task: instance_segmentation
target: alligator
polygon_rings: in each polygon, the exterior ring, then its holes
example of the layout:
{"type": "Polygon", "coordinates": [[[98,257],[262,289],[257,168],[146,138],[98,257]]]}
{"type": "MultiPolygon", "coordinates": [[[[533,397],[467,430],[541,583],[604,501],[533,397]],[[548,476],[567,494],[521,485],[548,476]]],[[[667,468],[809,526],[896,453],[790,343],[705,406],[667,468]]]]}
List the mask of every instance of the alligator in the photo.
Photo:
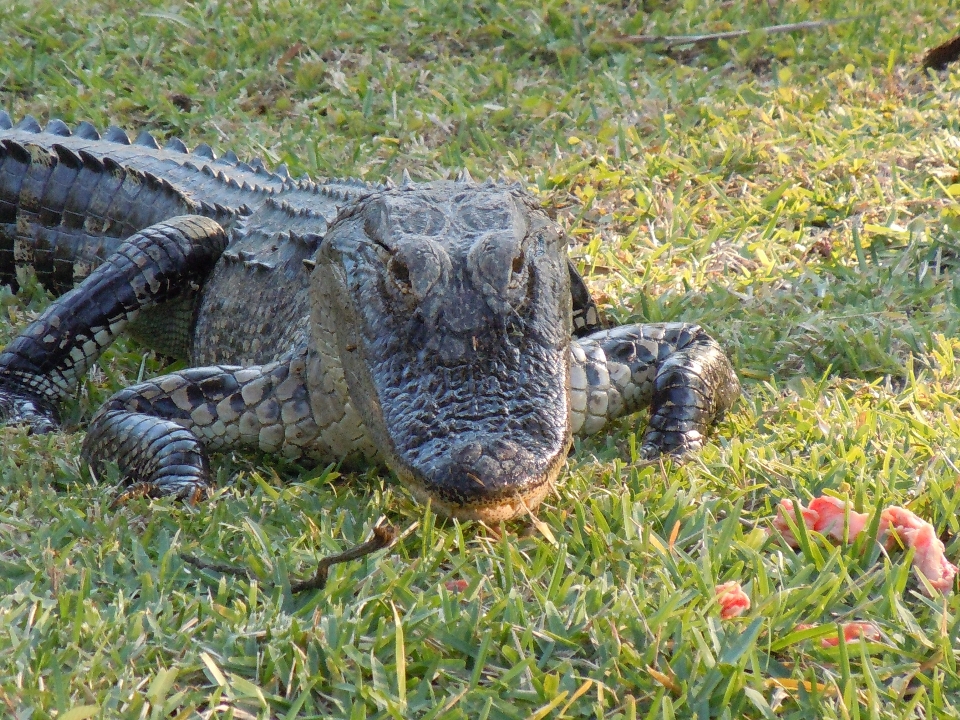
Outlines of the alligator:
{"type": "Polygon", "coordinates": [[[604,328],[582,278],[568,259],[565,234],[521,185],[489,180],[478,184],[465,171],[453,180],[375,184],[352,180],[292,179],[284,165],[270,171],[261,161],[243,162],[231,151],[218,158],[206,143],[189,150],[179,138],[161,145],[146,131],[132,139],[115,125],[102,133],[85,121],[72,128],[57,119],[42,127],[29,115],[16,124],[0,110],[0,282],[16,291],[28,272],[57,299],[0,353],[0,422],[25,424],[36,433],[59,427],[59,405],[75,394],[82,378],[116,337],[125,331],[162,355],[186,360],[189,367],[119,390],[91,418],[80,454],[95,477],[115,462],[126,492],[197,500],[209,491],[211,454],[254,448],[305,464],[335,461],[387,465],[416,498],[448,516],[499,523],[535,509],[558,477],[575,435],[595,434],[617,418],[651,408],[640,451],[644,458],[683,456],[702,447],[708,431],[740,395],[738,379],[720,346],[696,324],[664,323],[604,328]]]}

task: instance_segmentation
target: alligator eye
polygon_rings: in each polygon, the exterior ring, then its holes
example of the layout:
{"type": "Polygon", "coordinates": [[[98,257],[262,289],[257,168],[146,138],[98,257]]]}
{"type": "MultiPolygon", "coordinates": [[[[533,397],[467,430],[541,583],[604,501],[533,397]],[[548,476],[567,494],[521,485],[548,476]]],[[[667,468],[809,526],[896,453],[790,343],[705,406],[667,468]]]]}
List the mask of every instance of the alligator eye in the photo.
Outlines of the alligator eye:
{"type": "Polygon", "coordinates": [[[390,260],[388,266],[388,270],[392,279],[400,291],[406,293],[411,291],[411,282],[408,267],[400,260],[394,256],[390,260]]]}

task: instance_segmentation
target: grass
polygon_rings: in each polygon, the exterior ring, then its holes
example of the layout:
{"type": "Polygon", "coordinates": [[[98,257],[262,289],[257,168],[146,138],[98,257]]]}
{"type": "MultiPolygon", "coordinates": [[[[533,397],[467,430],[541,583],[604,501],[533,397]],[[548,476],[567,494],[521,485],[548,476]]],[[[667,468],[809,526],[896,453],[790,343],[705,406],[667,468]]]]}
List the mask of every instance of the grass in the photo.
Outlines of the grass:
{"type": "MultiPolygon", "coordinates": [[[[927,75],[917,68],[921,51],[954,33],[959,12],[930,0],[769,3],[696,1],[499,3],[398,0],[342,4],[197,0],[178,4],[80,0],[67,4],[11,0],[0,11],[0,105],[16,114],[150,129],[319,175],[440,177],[465,166],[477,177],[502,174],[529,186],[569,232],[573,255],[608,314],[619,323],[688,319],[704,324],[729,352],[744,382],[744,397],[700,458],[682,467],[641,467],[633,457],[642,417],[577,446],[555,494],[541,506],[539,526],[496,529],[438,519],[387,476],[299,470],[264,458],[225,457],[217,464],[221,491],[198,507],[142,500],[111,511],[112,487],[95,483],[77,466],[80,430],[36,438],[15,427],[0,432],[0,708],[15,718],[402,718],[958,718],[958,594],[926,598],[906,556],[864,545],[838,547],[818,537],[794,552],[763,532],[779,499],[834,493],[868,512],[890,502],[906,505],[934,523],[957,561],[960,446],[960,323],[958,71],[927,75]],[[622,35],[695,33],[856,15],[860,20],[813,32],[762,36],[669,52],[625,43],[622,35]],[[327,589],[293,597],[288,584],[310,574],[318,558],[364,539],[382,515],[412,532],[390,553],[333,568],[327,589]],[[721,622],[712,589],[726,579],[742,582],[754,605],[744,617],[721,622]],[[874,621],[883,631],[878,642],[819,646],[835,622],[874,621]],[[182,551],[249,567],[258,580],[225,577],[185,565],[182,551]]],[[[68,417],[73,427],[141,370],[141,350],[120,342],[89,378],[68,417]]],[[[48,301],[32,288],[2,297],[5,341],[48,301]]]]}

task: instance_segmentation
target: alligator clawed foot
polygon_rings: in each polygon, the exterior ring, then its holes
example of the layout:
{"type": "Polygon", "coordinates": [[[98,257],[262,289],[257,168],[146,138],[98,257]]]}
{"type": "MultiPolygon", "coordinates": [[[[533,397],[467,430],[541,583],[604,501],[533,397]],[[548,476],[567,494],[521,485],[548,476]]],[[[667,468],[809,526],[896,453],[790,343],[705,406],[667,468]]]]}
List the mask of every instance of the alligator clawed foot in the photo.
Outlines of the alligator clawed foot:
{"type": "Polygon", "coordinates": [[[209,497],[209,487],[205,484],[197,482],[184,483],[179,485],[172,485],[160,482],[136,482],[117,495],[110,505],[111,510],[117,509],[138,498],[145,497],[153,499],[163,497],[175,497],[191,505],[195,505],[209,497]]]}
{"type": "Polygon", "coordinates": [[[14,389],[8,386],[0,385],[0,424],[21,424],[27,426],[31,434],[44,434],[56,431],[59,426],[59,419],[55,410],[37,397],[18,388],[14,389]]]}
{"type": "Polygon", "coordinates": [[[702,435],[695,434],[699,437],[686,438],[681,441],[670,441],[662,436],[656,438],[646,437],[638,452],[639,459],[646,464],[668,459],[677,464],[682,464],[703,449],[705,443],[702,435]]]}
{"type": "Polygon", "coordinates": [[[143,497],[153,498],[158,496],[156,490],[156,483],[141,482],[133,485],[118,494],[110,504],[110,510],[115,510],[125,505],[132,500],[143,497]]]}

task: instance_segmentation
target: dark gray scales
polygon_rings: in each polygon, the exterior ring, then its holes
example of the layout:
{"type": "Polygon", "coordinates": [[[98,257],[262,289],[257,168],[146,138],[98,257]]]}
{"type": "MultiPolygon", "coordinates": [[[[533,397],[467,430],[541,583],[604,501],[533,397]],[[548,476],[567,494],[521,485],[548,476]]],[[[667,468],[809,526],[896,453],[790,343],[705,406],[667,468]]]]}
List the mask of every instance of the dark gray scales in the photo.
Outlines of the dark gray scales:
{"type": "Polygon", "coordinates": [[[125,131],[52,121],[44,130],[29,116],[16,125],[0,111],[0,281],[16,289],[18,273],[34,272],[43,286],[61,297],[0,354],[0,416],[44,432],[57,426],[57,406],[118,334],[126,331],[164,354],[185,358],[192,367],[118,392],[92,419],[83,453],[95,469],[114,461],[136,490],[192,498],[202,494],[210,477],[208,452],[251,447],[307,463],[340,460],[387,464],[417,497],[448,514],[495,521],[521,514],[539,503],[559,474],[573,434],[597,432],[614,418],[653,406],[642,452],[680,455],[701,448],[708,429],[735,400],[740,386],[717,344],[695,325],[674,324],[603,329],[586,285],[566,257],[566,238],[520,186],[459,181],[376,185],[354,180],[293,180],[283,167],[271,172],[258,160],[248,163],[200,144],[191,153],[180,139],[161,145],[146,131],[131,142],[125,131]]]}

